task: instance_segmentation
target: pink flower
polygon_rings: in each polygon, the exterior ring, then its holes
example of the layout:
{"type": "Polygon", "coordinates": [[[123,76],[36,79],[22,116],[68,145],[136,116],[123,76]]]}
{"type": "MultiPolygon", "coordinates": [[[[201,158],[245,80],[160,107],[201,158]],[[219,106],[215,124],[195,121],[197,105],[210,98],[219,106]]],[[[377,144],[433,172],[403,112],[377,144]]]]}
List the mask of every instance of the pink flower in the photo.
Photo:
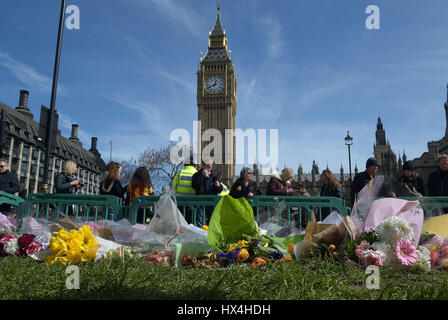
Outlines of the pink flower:
{"type": "Polygon", "coordinates": [[[363,259],[363,251],[369,250],[372,249],[371,245],[366,241],[365,240],[361,242],[360,245],[357,246],[355,252],[356,252],[356,256],[361,260],[363,259]]]}
{"type": "Polygon", "coordinates": [[[363,263],[364,266],[373,265],[378,266],[382,266],[383,264],[384,256],[380,253],[376,251],[369,250],[364,252],[363,263]]]}
{"type": "Polygon", "coordinates": [[[18,238],[17,237],[17,236],[13,234],[8,234],[10,235],[0,235],[0,242],[1,244],[5,244],[9,242],[10,240],[18,238]]]}
{"type": "Polygon", "coordinates": [[[30,256],[42,250],[42,244],[41,244],[37,242],[33,241],[27,246],[26,250],[26,254],[29,256],[30,256]]]}
{"type": "Polygon", "coordinates": [[[411,265],[417,261],[418,259],[418,255],[417,255],[415,246],[413,246],[409,240],[401,239],[397,244],[395,247],[395,252],[398,259],[402,265],[411,265]]]}
{"type": "Polygon", "coordinates": [[[441,236],[437,235],[432,238],[428,240],[423,243],[424,246],[430,246],[437,245],[439,246],[443,245],[444,240],[441,236]]]}

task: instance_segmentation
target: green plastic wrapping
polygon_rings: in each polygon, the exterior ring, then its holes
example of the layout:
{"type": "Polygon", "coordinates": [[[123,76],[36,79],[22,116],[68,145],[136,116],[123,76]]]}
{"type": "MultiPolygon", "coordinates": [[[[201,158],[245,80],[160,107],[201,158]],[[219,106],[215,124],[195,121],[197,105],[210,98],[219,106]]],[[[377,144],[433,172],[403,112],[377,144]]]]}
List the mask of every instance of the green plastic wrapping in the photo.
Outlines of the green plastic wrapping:
{"type": "Polygon", "coordinates": [[[258,227],[254,219],[253,210],[249,203],[244,197],[237,199],[235,199],[229,195],[225,195],[218,203],[213,212],[208,229],[208,243],[216,249],[220,251],[219,244],[224,242],[229,243],[236,242],[241,239],[242,235],[254,236],[255,238],[258,234],[258,227]]]}

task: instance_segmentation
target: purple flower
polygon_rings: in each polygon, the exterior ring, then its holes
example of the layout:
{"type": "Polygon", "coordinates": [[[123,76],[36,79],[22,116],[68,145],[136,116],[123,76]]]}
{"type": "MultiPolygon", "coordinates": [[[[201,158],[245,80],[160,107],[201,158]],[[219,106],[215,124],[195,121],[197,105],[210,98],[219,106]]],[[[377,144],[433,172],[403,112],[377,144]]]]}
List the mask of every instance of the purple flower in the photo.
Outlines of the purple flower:
{"type": "Polygon", "coordinates": [[[240,251],[241,250],[235,250],[237,251],[232,251],[227,254],[227,255],[229,262],[230,263],[235,260],[238,255],[240,251]]]}
{"type": "Polygon", "coordinates": [[[270,256],[273,260],[278,260],[282,258],[283,256],[283,254],[281,252],[277,251],[270,251],[268,252],[270,256]]]}

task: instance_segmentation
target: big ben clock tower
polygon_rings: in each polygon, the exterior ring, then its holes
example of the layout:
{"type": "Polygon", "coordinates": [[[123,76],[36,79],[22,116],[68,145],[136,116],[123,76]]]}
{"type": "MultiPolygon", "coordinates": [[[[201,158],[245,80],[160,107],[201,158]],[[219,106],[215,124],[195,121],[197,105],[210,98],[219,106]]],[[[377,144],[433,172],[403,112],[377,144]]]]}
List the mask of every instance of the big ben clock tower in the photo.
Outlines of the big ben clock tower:
{"type": "Polygon", "coordinates": [[[221,23],[220,12],[220,8],[218,7],[216,21],[212,30],[209,34],[209,40],[208,49],[205,55],[201,58],[200,63],[199,70],[197,74],[197,91],[198,119],[200,122],[200,129],[198,133],[201,135],[202,139],[199,152],[214,145],[219,145],[209,153],[218,160],[213,169],[221,173],[221,181],[229,187],[232,183],[232,178],[235,174],[235,164],[236,160],[235,149],[235,126],[237,102],[237,81],[234,68],[227,45],[227,39],[221,23]],[[215,139],[213,132],[220,133],[221,139],[215,139]],[[203,136],[203,132],[208,129],[216,129],[210,130],[211,134],[203,136]]]}

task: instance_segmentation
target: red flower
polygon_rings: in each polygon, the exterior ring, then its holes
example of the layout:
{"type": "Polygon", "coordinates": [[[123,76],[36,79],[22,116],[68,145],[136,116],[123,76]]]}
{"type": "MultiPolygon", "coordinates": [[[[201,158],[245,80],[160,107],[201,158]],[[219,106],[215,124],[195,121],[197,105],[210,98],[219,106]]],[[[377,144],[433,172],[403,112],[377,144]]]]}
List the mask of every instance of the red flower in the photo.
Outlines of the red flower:
{"type": "Polygon", "coordinates": [[[26,250],[26,254],[29,256],[38,252],[42,250],[42,244],[41,244],[37,242],[33,241],[27,246],[26,250]]]}
{"type": "Polygon", "coordinates": [[[25,249],[32,243],[35,237],[35,235],[31,234],[23,234],[18,240],[19,247],[25,249]]]}
{"type": "Polygon", "coordinates": [[[17,236],[13,234],[8,234],[10,235],[0,235],[0,242],[1,244],[5,244],[11,240],[17,238],[17,236]]]}

